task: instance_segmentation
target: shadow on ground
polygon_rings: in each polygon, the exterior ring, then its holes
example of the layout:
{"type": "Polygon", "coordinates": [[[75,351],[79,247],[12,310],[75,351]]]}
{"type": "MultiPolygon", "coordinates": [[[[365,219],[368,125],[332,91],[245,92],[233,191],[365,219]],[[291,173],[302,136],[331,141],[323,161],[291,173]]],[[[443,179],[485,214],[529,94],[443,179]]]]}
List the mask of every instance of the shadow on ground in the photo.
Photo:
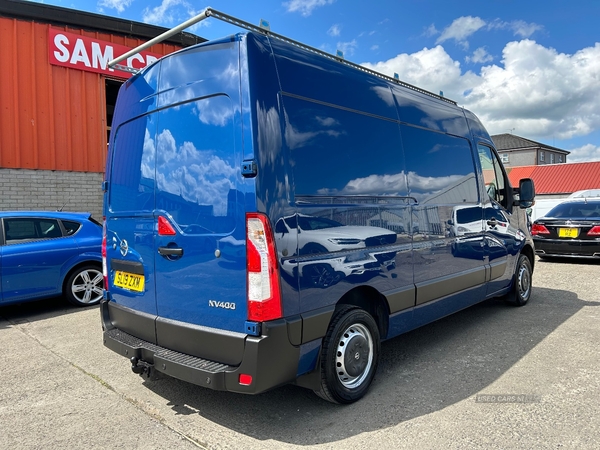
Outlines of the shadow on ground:
{"type": "Polygon", "coordinates": [[[0,306],[0,330],[14,324],[20,324],[37,321],[74,313],[90,308],[98,308],[98,306],[84,307],[84,308],[71,305],[64,297],[55,297],[35,301],[31,301],[7,306],[0,306]]]}
{"type": "Polygon", "coordinates": [[[600,302],[584,302],[571,292],[537,287],[528,306],[520,308],[512,307],[499,300],[487,301],[434,323],[386,342],[382,346],[381,360],[375,380],[367,396],[357,403],[347,406],[329,404],[307,390],[294,386],[285,386],[257,396],[251,396],[211,391],[167,377],[151,382],[145,382],[147,387],[165,399],[174,412],[179,415],[197,414],[224,427],[259,440],[272,440],[299,445],[311,445],[340,441],[359,434],[389,427],[442,409],[448,406],[474,396],[499,378],[557,328],[585,306],[600,306],[600,302]]]}

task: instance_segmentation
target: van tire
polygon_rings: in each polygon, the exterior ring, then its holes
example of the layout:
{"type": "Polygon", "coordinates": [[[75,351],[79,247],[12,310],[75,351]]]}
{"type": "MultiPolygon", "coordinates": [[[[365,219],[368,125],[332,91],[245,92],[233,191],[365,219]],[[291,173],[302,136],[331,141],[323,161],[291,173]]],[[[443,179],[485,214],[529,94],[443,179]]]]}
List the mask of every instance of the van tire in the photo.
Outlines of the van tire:
{"type": "Polygon", "coordinates": [[[374,378],[378,364],[380,351],[380,336],[378,327],[372,316],[364,310],[353,306],[343,306],[336,314],[331,322],[323,342],[320,358],[321,386],[320,390],[314,392],[322,398],[333,403],[344,404],[354,403],[365,395],[374,378]]]}
{"type": "Polygon", "coordinates": [[[522,254],[521,253],[518,260],[513,280],[513,287],[506,297],[506,301],[511,304],[517,306],[524,306],[530,299],[532,291],[532,268],[531,263],[528,257],[522,254]]]}
{"type": "Polygon", "coordinates": [[[68,278],[64,286],[64,295],[69,302],[76,306],[90,306],[98,304],[102,298],[104,283],[101,266],[91,265],[80,266],[72,272],[68,278]]]}

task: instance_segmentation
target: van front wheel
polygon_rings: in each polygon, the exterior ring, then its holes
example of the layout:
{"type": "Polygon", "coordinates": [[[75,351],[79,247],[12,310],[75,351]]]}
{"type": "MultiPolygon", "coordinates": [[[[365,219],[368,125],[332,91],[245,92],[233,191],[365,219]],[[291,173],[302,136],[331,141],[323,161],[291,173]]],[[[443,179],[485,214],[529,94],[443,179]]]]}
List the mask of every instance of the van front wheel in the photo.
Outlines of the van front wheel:
{"type": "Polygon", "coordinates": [[[380,337],[378,328],[372,316],[365,311],[359,308],[347,306],[342,309],[334,316],[324,340],[321,352],[321,389],[315,392],[324,399],[334,403],[347,404],[357,401],[365,395],[374,377],[378,364],[380,349],[380,337]]]}
{"type": "Polygon", "coordinates": [[[531,263],[528,257],[522,254],[519,257],[514,277],[513,287],[506,298],[507,302],[516,306],[524,306],[529,301],[532,290],[532,268],[531,263]]]}

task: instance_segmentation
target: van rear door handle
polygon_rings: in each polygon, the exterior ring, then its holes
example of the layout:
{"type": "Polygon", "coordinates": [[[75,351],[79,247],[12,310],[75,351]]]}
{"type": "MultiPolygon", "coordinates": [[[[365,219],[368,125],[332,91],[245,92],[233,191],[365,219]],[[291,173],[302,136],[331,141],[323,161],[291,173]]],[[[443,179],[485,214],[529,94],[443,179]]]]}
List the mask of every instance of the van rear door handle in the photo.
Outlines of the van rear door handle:
{"type": "Polygon", "coordinates": [[[171,247],[159,247],[158,249],[158,253],[163,256],[182,256],[183,254],[183,248],[171,247]]]}

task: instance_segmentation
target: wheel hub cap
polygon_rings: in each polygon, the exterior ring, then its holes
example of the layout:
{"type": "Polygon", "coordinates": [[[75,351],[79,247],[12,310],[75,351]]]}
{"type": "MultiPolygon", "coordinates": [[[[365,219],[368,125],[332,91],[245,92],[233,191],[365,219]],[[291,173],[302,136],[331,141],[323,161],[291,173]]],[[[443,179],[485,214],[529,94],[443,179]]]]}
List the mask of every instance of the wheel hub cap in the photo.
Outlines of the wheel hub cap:
{"type": "Polygon", "coordinates": [[[374,346],[371,334],[367,327],[362,324],[354,324],[346,329],[342,334],[338,342],[335,361],[338,380],[347,388],[351,389],[360,386],[368,376],[371,367],[373,363],[373,350],[374,346]]]}

